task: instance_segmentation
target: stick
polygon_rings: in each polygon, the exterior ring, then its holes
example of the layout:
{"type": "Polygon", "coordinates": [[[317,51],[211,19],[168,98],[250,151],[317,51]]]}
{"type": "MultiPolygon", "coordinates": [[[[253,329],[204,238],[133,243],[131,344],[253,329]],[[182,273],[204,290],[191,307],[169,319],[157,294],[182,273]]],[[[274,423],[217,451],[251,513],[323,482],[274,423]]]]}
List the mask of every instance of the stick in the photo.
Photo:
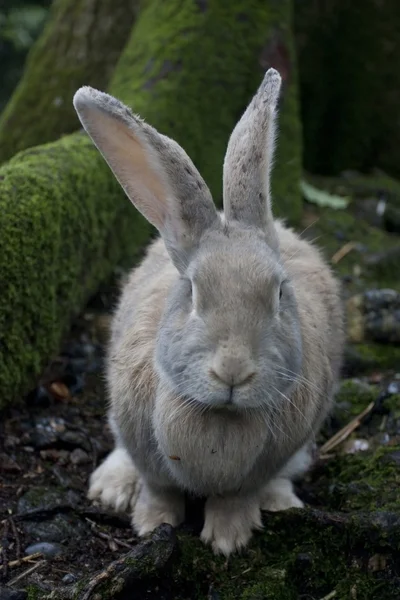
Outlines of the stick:
{"type": "Polygon", "coordinates": [[[9,581],[7,585],[11,587],[25,577],[38,569],[42,566],[48,562],[45,560],[41,560],[33,565],[10,581],[9,581]]]}
{"type": "MultiPolygon", "coordinates": [[[[12,568],[20,566],[24,563],[38,558],[42,558],[43,554],[40,552],[36,552],[36,553],[23,557],[17,560],[15,560],[8,562],[8,567],[12,568]]],[[[0,565],[0,569],[4,569],[7,565],[0,565]]]]}
{"type": "Polygon", "coordinates": [[[115,544],[128,549],[131,550],[132,546],[124,541],[114,537],[110,534],[99,530],[99,526],[93,521],[90,519],[86,517],[85,520],[90,523],[92,531],[99,537],[108,541],[114,542],[115,544]]]}
{"type": "Polygon", "coordinates": [[[14,538],[15,538],[17,559],[20,559],[21,555],[21,549],[19,533],[13,518],[11,517],[10,516],[9,520],[14,538]]]}
{"type": "Polygon", "coordinates": [[[345,244],[332,256],[331,261],[334,264],[336,264],[350,252],[356,247],[356,243],[354,242],[349,242],[345,244]]]}
{"type": "Polygon", "coordinates": [[[320,455],[324,454],[330,451],[345,440],[355,429],[359,427],[363,418],[371,412],[375,405],[375,402],[371,402],[364,410],[344,427],[325,443],[320,449],[320,455]]]}
{"type": "Polygon", "coordinates": [[[335,597],[336,597],[337,593],[336,590],[334,590],[331,592],[323,598],[320,600],[330,600],[335,597]]]}

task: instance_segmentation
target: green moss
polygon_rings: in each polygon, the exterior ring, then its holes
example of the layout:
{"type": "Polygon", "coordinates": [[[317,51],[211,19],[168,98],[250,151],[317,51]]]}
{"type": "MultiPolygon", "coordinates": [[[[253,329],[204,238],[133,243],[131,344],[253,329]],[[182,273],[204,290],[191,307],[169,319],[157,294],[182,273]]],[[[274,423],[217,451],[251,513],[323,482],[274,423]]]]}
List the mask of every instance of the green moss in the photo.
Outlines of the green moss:
{"type": "Polygon", "coordinates": [[[191,599],[198,600],[216,596],[222,600],[296,600],[301,597],[322,598],[336,589],[338,598],[348,600],[355,585],[362,595],[358,596],[364,600],[389,599],[396,588],[395,581],[390,581],[384,573],[374,573],[368,570],[368,561],[379,552],[385,553],[389,564],[394,548],[385,547],[378,533],[371,537],[371,544],[365,542],[365,528],[370,526],[361,519],[342,520],[334,516],[325,519],[322,514],[311,510],[291,511],[279,514],[270,514],[265,517],[265,530],[256,534],[248,550],[239,555],[232,556],[227,563],[224,558],[215,556],[196,539],[186,534],[179,534],[180,554],[171,571],[162,581],[149,582],[146,590],[168,589],[169,596],[181,600],[191,599]]]}
{"type": "Polygon", "coordinates": [[[136,214],[126,199],[97,151],[85,135],[77,134],[53,144],[29,150],[19,155],[0,169],[0,304],[0,377],[1,387],[0,406],[15,398],[32,383],[59,344],[61,336],[88,297],[122,257],[131,256],[131,261],[148,238],[150,228],[144,220],[136,214]]]}
{"type": "Polygon", "coordinates": [[[79,126],[72,104],[73,93],[82,85],[89,85],[103,89],[107,86],[116,63],[130,32],[138,3],[134,1],[129,3],[124,0],[95,0],[89,3],[82,0],[56,0],[52,5],[49,19],[43,33],[30,52],[24,73],[12,97],[0,118],[0,162],[7,160],[20,150],[57,139],[60,135],[76,131],[79,126]]]}
{"type": "Polygon", "coordinates": [[[306,229],[304,237],[317,240],[317,245],[322,248],[325,256],[329,260],[348,242],[354,243],[354,248],[343,257],[338,263],[332,266],[339,276],[351,276],[344,285],[344,289],[347,295],[363,291],[368,287],[387,287],[400,290],[400,283],[395,265],[387,263],[387,269],[379,265],[375,268],[370,263],[370,257],[383,251],[399,248],[398,237],[370,225],[347,210],[321,209],[315,206],[307,208],[305,225],[306,229]]]}
{"type": "Polygon", "coordinates": [[[337,455],[327,462],[326,469],[318,484],[318,500],[332,510],[349,511],[372,511],[376,510],[393,511],[400,511],[400,501],[398,492],[400,483],[400,472],[398,464],[390,456],[399,451],[400,446],[391,446],[389,447],[380,447],[374,451],[360,452],[353,455],[337,455]]]}
{"type": "Polygon", "coordinates": [[[166,134],[175,139],[184,147],[210,186],[215,200],[220,203],[222,196],[222,165],[228,139],[233,128],[260,83],[265,70],[270,66],[275,66],[281,71],[285,81],[280,119],[280,138],[272,190],[274,199],[275,212],[293,222],[299,219],[301,202],[298,186],[301,164],[301,134],[298,113],[296,68],[291,29],[291,1],[287,0],[277,3],[266,3],[262,0],[239,0],[232,3],[225,0],[210,0],[202,12],[196,2],[176,0],[165,2],[161,0],[148,0],[133,31],[130,42],[122,56],[111,86],[113,93],[124,100],[128,86],[133,109],[166,134]]]}
{"type": "Polygon", "coordinates": [[[34,585],[28,585],[25,589],[26,594],[27,592],[27,600],[39,600],[44,596],[44,592],[34,585]]]}
{"type": "Polygon", "coordinates": [[[349,407],[350,415],[353,416],[357,415],[372,402],[376,400],[377,396],[377,391],[376,387],[356,381],[349,379],[351,380],[345,380],[341,383],[340,388],[335,397],[335,402],[338,404],[342,403],[347,405],[349,407]]]}
{"type": "Polygon", "coordinates": [[[400,347],[393,345],[388,345],[372,343],[365,343],[363,344],[356,344],[352,345],[352,351],[357,355],[359,370],[360,372],[364,371],[364,372],[396,368],[397,369],[400,363],[400,347]]]}

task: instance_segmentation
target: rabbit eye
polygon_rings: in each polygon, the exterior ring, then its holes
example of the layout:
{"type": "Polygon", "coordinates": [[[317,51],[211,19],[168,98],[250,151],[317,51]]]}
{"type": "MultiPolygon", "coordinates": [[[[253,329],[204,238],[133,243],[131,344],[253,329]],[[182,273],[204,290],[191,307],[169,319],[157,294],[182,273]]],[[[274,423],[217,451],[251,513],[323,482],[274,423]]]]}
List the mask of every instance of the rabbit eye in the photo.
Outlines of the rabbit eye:
{"type": "Polygon", "coordinates": [[[279,300],[281,300],[283,295],[283,291],[284,287],[287,282],[287,280],[285,280],[281,283],[279,293],[279,300]]]}

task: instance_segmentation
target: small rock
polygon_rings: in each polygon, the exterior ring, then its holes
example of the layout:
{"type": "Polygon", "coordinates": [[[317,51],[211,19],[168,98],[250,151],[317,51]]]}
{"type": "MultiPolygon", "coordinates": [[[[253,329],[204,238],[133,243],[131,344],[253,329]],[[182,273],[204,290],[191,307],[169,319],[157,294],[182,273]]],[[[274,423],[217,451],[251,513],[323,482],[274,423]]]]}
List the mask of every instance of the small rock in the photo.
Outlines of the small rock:
{"type": "Polygon", "coordinates": [[[347,302],[347,321],[348,335],[350,342],[359,343],[367,340],[384,343],[396,343],[400,342],[400,294],[396,291],[392,289],[373,289],[352,297],[347,302]]]}
{"type": "Polygon", "coordinates": [[[76,448],[70,455],[70,460],[72,464],[77,465],[84,464],[90,462],[90,458],[86,452],[79,448],[76,448]]]}
{"type": "Polygon", "coordinates": [[[87,535],[87,528],[83,522],[78,518],[72,515],[59,514],[44,521],[23,521],[21,525],[27,535],[39,542],[61,543],[69,539],[76,539],[81,537],[87,535]]]}
{"type": "Polygon", "coordinates": [[[64,550],[60,544],[54,543],[44,542],[40,542],[31,545],[26,548],[25,553],[27,555],[33,554],[39,552],[46,558],[53,558],[62,554],[64,550]]]}
{"type": "Polygon", "coordinates": [[[49,391],[53,397],[59,400],[65,400],[70,398],[71,396],[70,390],[68,388],[63,382],[53,382],[49,387],[49,391]]]}
{"type": "Polygon", "coordinates": [[[344,445],[344,452],[347,454],[355,454],[359,452],[368,450],[370,446],[368,440],[364,439],[349,439],[344,445]]]}
{"type": "Polygon", "coordinates": [[[0,585],[0,600],[27,600],[27,596],[28,598],[27,592],[20,590],[14,590],[8,587],[0,585]]]}
{"type": "Polygon", "coordinates": [[[77,577],[73,574],[72,573],[68,573],[62,578],[62,582],[65,584],[72,584],[76,582],[77,581],[77,577]]]}
{"type": "Polygon", "coordinates": [[[7,435],[4,439],[4,447],[6,450],[13,449],[17,446],[20,445],[20,440],[21,439],[16,436],[12,435],[7,435]]]}
{"type": "Polygon", "coordinates": [[[43,460],[50,460],[57,463],[62,464],[66,464],[69,458],[70,454],[67,450],[60,450],[49,448],[51,449],[41,450],[40,455],[43,460]]]}
{"type": "Polygon", "coordinates": [[[54,417],[36,418],[35,424],[35,428],[30,437],[30,440],[34,447],[40,449],[44,449],[56,445],[59,440],[61,433],[64,432],[66,427],[64,419],[54,417]]]}
{"type": "Polygon", "coordinates": [[[388,394],[393,395],[395,395],[400,394],[400,381],[396,380],[394,381],[393,381],[388,385],[387,390],[388,394]]]}
{"type": "Polygon", "coordinates": [[[59,435],[59,439],[64,445],[71,449],[80,448],[87,452],[91,452],[91,444],[86,435],[79,431],[74,431],[68,430],[59,435]]]}
{"type": "Polygon", "coordinates": [[[71,490],[65,491],[55,488],[48,488],[40,486],[33,487],[20,498],[18,502],[18,512],[26,512],[37,509],[47,510],[58,505],[69,505],[74,506],[78,503],[80,499],[79,495],[71,490]]]}
{"type": "Polygon", "coordinates": [[[2,471],[4,472],[13,473],[21,471],[21,467],[17,464],[17,462],[8,455],[4,453],[0,453],[0,472],[2,471]]]}
{"type": "Polygon", "coordinates": [[[387,454],[382,458],[383,462],[388,463],[388,462],[393,464],[393,462],[396,466],[400,467],[400,451],[394,451],[393,453],[387,454]]]}

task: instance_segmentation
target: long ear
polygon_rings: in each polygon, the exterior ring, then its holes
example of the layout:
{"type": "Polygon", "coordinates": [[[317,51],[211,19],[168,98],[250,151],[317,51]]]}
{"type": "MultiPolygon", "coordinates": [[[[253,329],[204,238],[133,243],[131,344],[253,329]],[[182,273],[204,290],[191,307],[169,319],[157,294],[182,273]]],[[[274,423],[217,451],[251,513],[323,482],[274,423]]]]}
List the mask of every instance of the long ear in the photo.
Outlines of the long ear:
{"type": "Polygon", "coordinates": [[[81,123],[107,162],[117,179],[136,208],[158,229],[175,264],[179,270],[183,270],[205,230],[218,224],[219,218],[209,190],[199,173],[185,152],[176,142],[161,134],[132,113],[127,107],[113,97],[89,87],[82,87],[75,94],[73,102],[81,123]]]}
{"type": "Polygon", "coordinates": [[[272,216],[270,197],[269,182],[275,143],[275,111],[279,96],[281,84],[281,78],[278,72],[271,68],[267,72],[259,88],[242,117],[234,129],[229,141],[224,163],[223,184],[223,198],[225,215],[227,220],[238,220],[253,226],[260,227],[267,232],[271,245],[278,247],[272,216]]]}

